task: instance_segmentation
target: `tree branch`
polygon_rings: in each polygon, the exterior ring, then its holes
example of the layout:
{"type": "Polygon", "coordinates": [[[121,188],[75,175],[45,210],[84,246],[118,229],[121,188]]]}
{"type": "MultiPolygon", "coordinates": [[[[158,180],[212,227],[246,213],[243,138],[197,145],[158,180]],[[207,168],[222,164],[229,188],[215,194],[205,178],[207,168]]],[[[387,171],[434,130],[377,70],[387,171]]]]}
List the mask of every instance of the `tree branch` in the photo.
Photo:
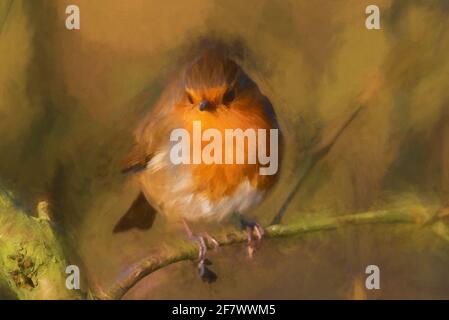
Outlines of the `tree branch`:
{"type": "Polygon", "coordinates": [[[64,243],[61,235],[55,229],[51,221],[47,202],[40,202],[37,209],[38,217],[33,217],[24,209],[20,206],[11,193],[0,186],[0,296],[4,294],[11,299],[82,299],[82,294],[75,290],[68,290],[65,285],[66,277],[65,269],[68,265],[64,243]]]}
{"type": "MultiPolygon", "coordinates": [[[[445,225],[434,215],[429,214],[423,217],[422,212],[418,214],[409,210],[399,210],[397,211],[378,211],[332,217],[315,217],[308,219],[289,225],[272,225],[266,228],[266,238],[275,238],[299,236],[308,233],[330,231],[338,228],[352,225],[356,226],[370,224],[414,224],[424,226],[432,226],[432,229],[439,235],[449,241],[449,234],[445,225]],[[442,232],[442,227],[446,229],[442,232]]],[[[151,256],[144,259],[130,267],[126,272],[122,273],[119,279],[106,292],[100,290],[94,293],[95,298],[104,299],[120,299],[133,287],[141,280],[148,275],[164,267],[177,262],[189,260],[194,261],[198,255],[198,247],[193,243],[186,243],[181,249],[170,254],[159,256],[151,256]]],[[[215,238],[221,246],[226,246],[245,242],[247,238],[244,232],[235,231],[227,234],[219,235],[215,238]]]]}

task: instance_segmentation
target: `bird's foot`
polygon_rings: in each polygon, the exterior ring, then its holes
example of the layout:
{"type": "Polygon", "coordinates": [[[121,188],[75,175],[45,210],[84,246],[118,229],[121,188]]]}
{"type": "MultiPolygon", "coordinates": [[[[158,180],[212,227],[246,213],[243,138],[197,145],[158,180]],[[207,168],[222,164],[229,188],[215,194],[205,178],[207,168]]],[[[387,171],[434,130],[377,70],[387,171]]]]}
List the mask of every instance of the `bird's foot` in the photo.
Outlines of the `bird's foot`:
{"type": "Polygon", "coordinates": [[[196,264],[198,272],[198,274],[203,281],[210,283],[216,281],[217,275],[206,266],[213,264],[209,260],[205,258],[208,250],[208,246],[213,248],[215,251],[219,246],[218,241],[208,234],[204,232],[199,234],[193,234],[193,233],[187,223],[184,223],[189,239],[194,242],[198,245],[198,259],[196,264]]]}
{"type": "Polygon", "coordinates": [[[204,233],[197,234],[193,234],[193,233],[189,235],[189,239],[196,243],[197,243],[198,247],[199,247],[198,260],[200,262],[205,260],[208,249],[208,247],[212,247],[214,251],[215,250],[218,249],[219,245],[218,241],[211,236],[207,233],[203,232],[204,233]]]}
{"type": "Polygon", "coordinates": [[[257,247],[259,246],[262,239],[265,233],[264,229],[263,228],[259,223],[253,221],[243,220],[242,218],[242,227],[244,227],[246,231],[247,235],[247,251],[249,258],[253,258],[257,247]]]}
{"type": "Polygon", "coordinates": [[[198,235],[192,235],[191,240],[197,243],[199,248],[198,258],[197,263],[197,268],[199,277],[204,281],[208,283],[211,283],[217,280],[217,275],[206,266],[213,264],[206,257],[208,249],[208,244],[213,247],[214,250],[219,247],[219,243],[212,237],[208,233],[203,233],[198,235]]]}

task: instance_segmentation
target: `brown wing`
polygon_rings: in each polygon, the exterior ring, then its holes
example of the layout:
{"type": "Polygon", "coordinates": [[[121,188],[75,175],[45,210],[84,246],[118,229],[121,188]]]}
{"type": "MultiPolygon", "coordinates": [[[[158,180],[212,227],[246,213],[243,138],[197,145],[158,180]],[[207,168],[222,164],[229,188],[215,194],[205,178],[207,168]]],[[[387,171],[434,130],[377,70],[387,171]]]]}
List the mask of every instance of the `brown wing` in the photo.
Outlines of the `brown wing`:
{"type": "Polygon", "coordinates": [[[142,144],[136,144],[128,154],[124,158],[122,162],[122,166],[121,171],[123,173],[134,172],[139,171],[146,168],[147,165],[153,156],[150,152],[149,154],[147,150],[142,144]]]}
{"type": "Polygon", "coordinates": [[[148,202],[145,197],[143,193],[141,192],[126,213],[120,219],[113,229],[113,233],[117,233],[126,231],[130,229],[135,228],[142,230],[148,229],[152,226],[157,212],[148,202]]]}

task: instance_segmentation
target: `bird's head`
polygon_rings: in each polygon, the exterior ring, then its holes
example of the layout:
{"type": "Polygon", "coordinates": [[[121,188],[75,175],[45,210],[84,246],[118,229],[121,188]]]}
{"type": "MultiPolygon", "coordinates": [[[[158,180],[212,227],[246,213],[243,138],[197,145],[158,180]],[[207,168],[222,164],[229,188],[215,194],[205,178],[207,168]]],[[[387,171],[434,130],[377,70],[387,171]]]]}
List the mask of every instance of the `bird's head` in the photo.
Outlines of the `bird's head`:
{"type": "Polygon", "coordinates": [[[180,100],[175,106],[177,112],[185,127],[191,127],[194,121],[201,121],[203,128],[214,128],[218,129],[235,128],[261,128],[270,127],[274,122],[271,112],[267,112],[265,102],[266,98],[262,95],[255,82],[251,80],[241,67],[224,51],[214,49],[206,50],[189,61],[187,65],[183,70],[178,93],[180,100]]]}
{"type": "Polygon", "coordinates": [[[240,67],[232,60],[218,52],[210,51],[205,53],[191,63],[186,69],[184,75],[184,101],[185,105],[200,112],[213,112],[225,108],[232,108],[233,104],[238,100],[243,88],[242,81],[245,76],[240,67]]]}

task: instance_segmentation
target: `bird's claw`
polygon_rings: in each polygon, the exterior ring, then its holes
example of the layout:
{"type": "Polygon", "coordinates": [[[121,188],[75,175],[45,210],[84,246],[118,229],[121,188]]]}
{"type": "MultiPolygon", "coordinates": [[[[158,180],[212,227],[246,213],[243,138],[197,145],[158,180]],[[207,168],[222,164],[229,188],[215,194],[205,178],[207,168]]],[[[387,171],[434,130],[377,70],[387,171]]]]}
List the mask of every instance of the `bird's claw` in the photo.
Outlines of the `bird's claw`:
{"type": "Polygon", "coordinates": [[[246,227],[247,239],[247,250],[249,258],[253,258],[254,257],[254,253],[257,247],[265,234],[265,230],[263,228],[259,223],[255,222],[250,222],[252,223],[247,223],[246,227]]]}
{"type": "Polygon", "coordinates": [[[207,251],[207,247],[206,242],[203,236],[199,235],[193,235],[189,238],[198,245],[198,261],[200,262],[204,262],[206,255],[207,251]]]}
{"type": "Polygon", "coordinates": [[[215,282],[217,279],[217,275],[211,270],[207,267],[205,261],[208,261],[206,260],[202,260],[204,261],[200,261],[197,266],[198,268],[198,274],[201,279],[206,282],[209,283],[215,282]]]}
{"type": "Polygon", "coordinates": [[[213,249],[213,250],[217,250],[218,249],[220,245],[218,241],[207,233],[203,233],[200,235],[204,238],[202,239],[206,239],[207,241],[213,249]]]}
{"type": "Polygon", "coordinates": [[[216,274],[209,269],[206,265],[211,264],[211,262],[205,258],[208,250],[208,243],[215,251],[219,246],[218,241],[206,233],[203,233],[199,235],[193,235],[190,237],[192,241],[197,242],[199,250],[198,256],[198,260],[197,264],[198,274],[202,280],[209,283],[214,282],[217,278],[216,274]]]}

